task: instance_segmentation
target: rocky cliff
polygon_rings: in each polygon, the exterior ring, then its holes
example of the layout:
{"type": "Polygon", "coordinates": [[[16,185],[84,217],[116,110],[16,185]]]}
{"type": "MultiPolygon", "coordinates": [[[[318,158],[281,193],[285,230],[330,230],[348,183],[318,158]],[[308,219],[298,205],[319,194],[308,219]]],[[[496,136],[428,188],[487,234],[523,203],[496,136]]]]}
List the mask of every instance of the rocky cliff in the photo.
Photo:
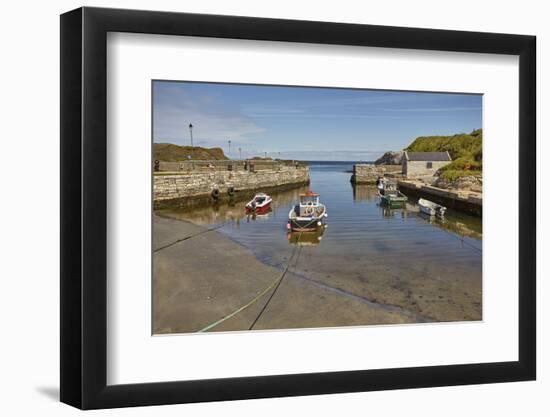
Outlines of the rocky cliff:
{"type": "Polygon", "coordinates": [[[402,161],[403,156],[403,152],[401,151],[388,151],[383,155],[375,161],[375,165],[400,165],[402,161]]]}

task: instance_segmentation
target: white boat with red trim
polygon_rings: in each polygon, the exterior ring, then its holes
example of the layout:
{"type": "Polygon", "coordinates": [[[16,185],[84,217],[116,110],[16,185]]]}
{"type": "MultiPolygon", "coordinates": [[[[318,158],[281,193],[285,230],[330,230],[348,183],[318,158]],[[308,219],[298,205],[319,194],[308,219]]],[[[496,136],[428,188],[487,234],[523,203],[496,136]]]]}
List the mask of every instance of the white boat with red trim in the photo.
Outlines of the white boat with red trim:
{"type": "Polygon", "coordinates": [[[270,210],[270,206],[273,199],[268,195],[264,193],[259,193],[254,196],[254,198],[246,204],[245,208],[246,212],[259,214],[266,213],[270,210]]]}

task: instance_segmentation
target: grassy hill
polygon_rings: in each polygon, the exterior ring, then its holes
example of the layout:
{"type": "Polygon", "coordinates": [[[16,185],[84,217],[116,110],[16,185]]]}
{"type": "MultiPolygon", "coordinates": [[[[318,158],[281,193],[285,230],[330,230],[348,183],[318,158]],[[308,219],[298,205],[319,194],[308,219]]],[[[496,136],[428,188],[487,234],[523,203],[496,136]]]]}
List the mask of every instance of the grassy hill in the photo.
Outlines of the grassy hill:
{"type": "Polygon", "coordinates": [[[451,163],[440,170],[440,176],[452,182],[459,177],[471,175],[481,175],[482,171],[482,129],[477,129],[468,134],[459,134],[451,136],[433,136],[419,137],[403,150],[414,152],[441,152],[448,151],[453,160],[451,163]]]}
{"type": "Polygon", "coordinates": [[[226,160],[228,159],[221,148],[208,148],[198,147],[182,146],[166,143],[153,143],[153,158],[156,160],[175,162],[187,160],[226,160]]]}

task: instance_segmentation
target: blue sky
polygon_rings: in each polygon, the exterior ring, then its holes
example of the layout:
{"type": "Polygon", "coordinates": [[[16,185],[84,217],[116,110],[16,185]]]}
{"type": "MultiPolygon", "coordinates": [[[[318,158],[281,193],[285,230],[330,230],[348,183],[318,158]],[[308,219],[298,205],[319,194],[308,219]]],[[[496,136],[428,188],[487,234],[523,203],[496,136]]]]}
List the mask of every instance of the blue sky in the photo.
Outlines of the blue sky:
{"type": "Polygon", "coordinates": [[[242,157],[261,156],[266,152],[268,156],[303,160],[373,160],[388,150],[401,150],[420,135],[449,135],[473,130],[482,127],[482,95],[405,92],[374,90],[290,87],[162,81],[153,81],[153,141],[190,145],[189,123],[193,124],[194,145],[207,147],[220,146],[228,154],[228,140],[232,140],[230,157],[239,158],[238,148],[242,148],[242,157]]]}

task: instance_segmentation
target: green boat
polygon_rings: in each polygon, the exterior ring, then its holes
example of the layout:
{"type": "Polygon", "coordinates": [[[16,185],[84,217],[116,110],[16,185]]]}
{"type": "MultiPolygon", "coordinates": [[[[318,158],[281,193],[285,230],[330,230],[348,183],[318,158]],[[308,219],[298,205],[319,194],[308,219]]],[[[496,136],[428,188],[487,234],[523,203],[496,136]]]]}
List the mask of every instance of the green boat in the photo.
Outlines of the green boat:
{"type": "Polygon", "coordinates": [[[390,207],[402,207],[407,202],[408,198],[402,193],[399,190],[396,182],[388,179],[384,179],[379,182],[378,186],[378,194],[381,200],[381,203],[390,207]]]}

